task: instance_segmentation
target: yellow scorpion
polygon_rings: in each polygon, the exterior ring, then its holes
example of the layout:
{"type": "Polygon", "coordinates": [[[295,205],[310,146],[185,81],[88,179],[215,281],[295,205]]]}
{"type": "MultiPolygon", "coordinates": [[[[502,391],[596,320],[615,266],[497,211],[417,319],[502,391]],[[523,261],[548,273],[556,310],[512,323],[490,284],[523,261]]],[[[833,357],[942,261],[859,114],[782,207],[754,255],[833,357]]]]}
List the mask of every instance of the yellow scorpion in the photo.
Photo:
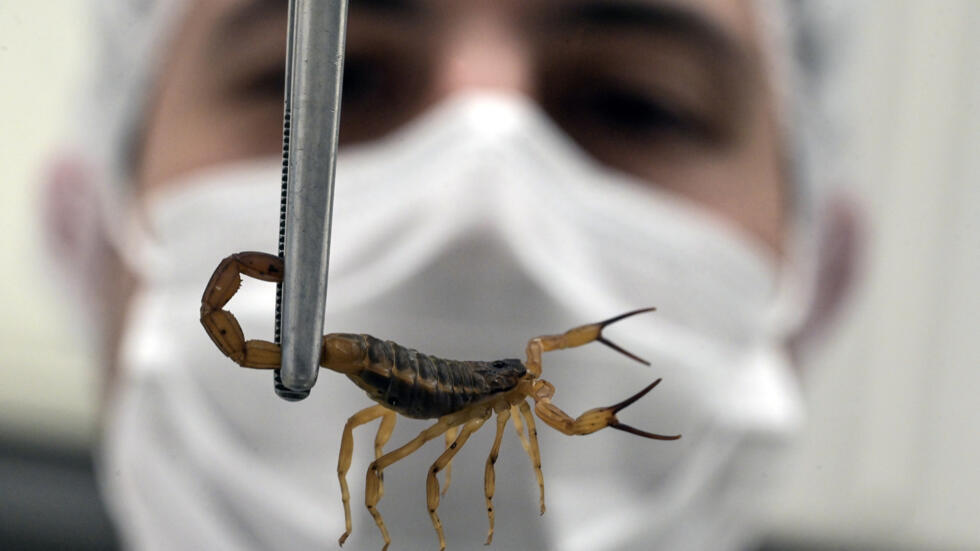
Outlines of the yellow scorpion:
{"type": "MultiPolygon", "coordinates": [[[[390,341],[383,341],[368,335],[333,333],[323,336],[320,366],[344,374],[378,403],[350,416],[343,430],[337,470],[345,516],[345,531],[338,540],[341,546],[352,531],[349,491],[346,476],[352,461],[354,428],[380,417],[381,421],[375,442],[375,459],[367,469],[365,502],[382,535],[387,549],[391,540],[377,506],[383,494],[382,473],[388,467],[416,451],[427,442],[445,434],[446,448],[428,471],[426,488],[428,511],[442,550],[447,547],[437,510],[441,494],[436,473],[445,469],[448,489],[450,462],[468,439],[496,412],[496,434],[485,468],[485,494],[489,523],[486,545],[491,543],[494,531],[494,467],[505,426],[511,418],[525,450],[531,458],[540,491],[540,512],[545,512],[544,487],[535,424],[527,398],[533,398],[536,415],[549,426],[568,435],[585,435],[609,427],[656,440],[676,440],[680,435],[667,436],[646,432],[619,422],[616,414],[649,392],[660,379],[618,404],[592,409],[574,419],[551,402],[556,388],[541,378],[543,352],[582,346],[595,340],[646,365],[650,364],[602,337],[602,329],[619,320],[655,309],[645,308],[556,334],[531,338],[526,347],[526,360],[466,361],[447,360],[423,354],[390,341]],[[438,420],[407,443],[389,453],[381,453],[394,429],[397,414],[413,418],[438,420]]],[[[280,346],[268,341],[246,340],[237,319],[223,307],[240,288],[242,274],[264,281],[281,282],[284,264],[278,256],[257,252],[243,252],[226,257],[215,270],[202,296],[201,323],[218,348],[242,367],[271,370],[280,367],[280,346]]]]}

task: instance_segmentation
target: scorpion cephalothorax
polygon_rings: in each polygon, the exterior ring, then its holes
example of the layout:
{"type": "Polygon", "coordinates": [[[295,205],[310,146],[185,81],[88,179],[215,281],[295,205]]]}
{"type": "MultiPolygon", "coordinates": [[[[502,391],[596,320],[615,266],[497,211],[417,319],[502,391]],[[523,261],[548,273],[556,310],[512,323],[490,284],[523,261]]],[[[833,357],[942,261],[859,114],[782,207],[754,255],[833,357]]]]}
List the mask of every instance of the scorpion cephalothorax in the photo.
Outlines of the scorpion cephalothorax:
{"type": "MultiPolygon", "coordinates": [[[[437,511],[440,493],[437,473],[445,469],[448,490],[451,460],[473,432],[496,412],[496,435],[485,467],[485,494],[490,526],[486,542],[491,543],[494,529],[494,467],[506,423],[511,420],[532,462],[540,490],[540,511],[545,512],[543,479],[534,419],[527,398],[533,399],[535,413],[546,424],[568,435],[584,435],[609,427],[652,439],[673,440],[681,437],[649,433],[619,422],[615,414],[645,395],[660,382],[660,378],[626,400],[612,406],[595,408],[574,419],[551,402],[555,387],[541,378],[541,354],[598,341],[642,363],[648,363],[602,337],[602,328],[627,317],[654,310],[648,307],[596,323],[580,326],[560,334],[535,337],[526,344],[527,360],[461,361],[438,358],[368,335],[334,333],[323,336],[320,366],[344,374],[379,404],[363,409],[349,418],[343,430],[338,468],[346,528],[339,541],[342,545],[352,530],[347,477],[353,454],[353,428],[381,417],[375,441],[375,460],[367,470],[365,503],[382,534],[386,550],[391,541],[377,505],[383,495],[382,474],[387,467],[414,452],[430,440],[445,435],[446,448],[428,471],[426,488],[428,510],[442,550],[446,543],[437,511]],[[393,431],[397,414],[415,418],[433,418],[438,420],[403,446],[387,453],[382,452],[393,431]]],[[[220,350],[244,368],[274,369],[280,366],[280,346],[267,341],[247,340],[234,316],[222,308],[241,286],[241,273],[264,281],[282,281],[283,265],[279,257],[265,253],[245,252],[226,257],[216,269],[202,296],[201,323],[220,350]]]]}

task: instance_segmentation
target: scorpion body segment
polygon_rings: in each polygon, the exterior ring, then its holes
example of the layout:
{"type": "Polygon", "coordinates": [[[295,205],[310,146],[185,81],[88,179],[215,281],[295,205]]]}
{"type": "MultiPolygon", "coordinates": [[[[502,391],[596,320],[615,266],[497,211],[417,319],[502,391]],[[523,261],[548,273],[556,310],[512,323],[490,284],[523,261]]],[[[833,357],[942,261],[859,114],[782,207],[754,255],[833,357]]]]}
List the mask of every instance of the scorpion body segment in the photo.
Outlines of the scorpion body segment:
{"type": "Polygon", "coordinates": [[[520,360],[474,361],[449,360],[425,354],[390,341],[384,341],[369,335],[336,333],[324,336],[322,367],[343,373],[372,399],[390,409],[407,417],[422,419],[438,418],[488,400],[497,394],[514,389],[527,371],[520,360]]]}
{"type": "MultiPolygon", "coordinates": [[[[496,436],[485,467],[485,495],[490,528],[485,543],[490,544],[494,531],[494,468],[503,432],[509,418],[532,462],[540,492],[540,512],[545,512],[543,476],[535,422],[528,400],[532,400],[539,420],[567,435],[585,435],[608,427],[651,439],[674,440],[681,435],[666,436],[643,431],[620,422],[615,415],[649,392],[661,379],[613,406],[593,408],[574,418],[552,402],[556,387],[541,378],[543,353],[599,342],[635,360],[647,363],[603,337],[602,332],[607,325],[653,308],[632,311],[597,323],[579,326],[559,334],[533,337],[526,346],[527,360],[467,361],[447,360],[419,352],[396,343],[361,334],[334,333],[323,336],[320,366],[345,375],[378,403],[351,415],[343,429],[337,471],[345,517],[345,531],[339,541],[342,545],[352,531],[349,490],[346,477],[353,458],[353,429],[366,423],[381,418],[375,441],[375,458],[366,472],[365,503],[388,547],[391,539],[377,506],[383,495],[383,470],[418,450],[428,441],[445,436],[446,447],[427,472],[426,487],[428,511],[443,551],[446,541],[438,514],[439,496],[448,489],[451,460],[474,432],[496,413],[496,436]],[[398,414],[408,417],[436,419],[434,423],[403,445],[384,454],[383,448],[391,437],[398,414]],[[445,486],[440,493],[438,472],[445,472],[445,486]]],[[[217,348],[241,366],[259,369],[274,369],[280,366],[281,351],[278,344],[261,340],[246,340],[237,319],[223,308],[239,288],[242,274],[265,281],[282,281],[283,264],[277,255],[245,251],[223,259],[205,288],[200,311],[201,323],[217,348]]]]}

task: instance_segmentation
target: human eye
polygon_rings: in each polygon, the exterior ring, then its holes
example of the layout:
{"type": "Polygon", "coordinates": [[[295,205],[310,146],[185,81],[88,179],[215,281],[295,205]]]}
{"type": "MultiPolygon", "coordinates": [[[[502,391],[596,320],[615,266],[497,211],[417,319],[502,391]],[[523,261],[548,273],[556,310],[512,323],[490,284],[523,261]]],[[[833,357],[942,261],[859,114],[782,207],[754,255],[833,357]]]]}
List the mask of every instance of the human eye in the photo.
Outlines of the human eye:
{"type": "Polygon", "coordinates": [[[740,74],[741,58],[718,46],[718,40],[706,38],[711,33],[689,22],[675,25],[676,15],[662,14],[638,20],[615,14],[579,15],[582,19],[555,25],[540,23],[545,30],[534,43],[535,55],[536,94],[545,110],[558,125],[586,151],[607,163],[616,158],[674,160],[700,155],[721,155],[735,147],[744,136],[748,108],[744,74],[740,74]]]}
{"type": "Polygon", "coordinates": [[[670,142],[680,142],[706,147],[718,143],[722,138],[722,130],[711,118],[709,114],[700,112],[696,106],[690,106],[662,91],[644,89],[610,79],[580,75],[543,93],[543,104],[551,116],[573,137],[586,142],[602,140],[653,146],[670,142]]]}
{"type": "Polygon", "coordinates": [[[376,47],[366,51],[349,50],[345,60],[341,125],[341,143],[357,142],[377,138],[396,128],[417,114],[424,100],[426,67],[423,60],[403,51],[376,47]]]}
{"type": "MultiPolygon", "coordinates": [[[[431,77],[432,49],[430,29],[416,17],[400,13],[376,13],[367,8],[359,10],[352,6],[349,22],[344,66],[342,107],[340,137],[342,144],[366,141],[378,138],[399,127],[420,113],[430,99],[428,95],[431,77]]],[[[394,9],[398,4],[384,5],[394,9]]]]}

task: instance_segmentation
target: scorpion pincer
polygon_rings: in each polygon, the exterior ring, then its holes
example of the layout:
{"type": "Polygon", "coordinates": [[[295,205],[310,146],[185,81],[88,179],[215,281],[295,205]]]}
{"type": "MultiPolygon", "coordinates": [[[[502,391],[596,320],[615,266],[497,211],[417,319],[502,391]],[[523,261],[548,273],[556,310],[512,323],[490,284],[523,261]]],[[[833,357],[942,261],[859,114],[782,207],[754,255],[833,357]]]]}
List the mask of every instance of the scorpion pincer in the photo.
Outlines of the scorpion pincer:
{"type": "MultiPolygon", "coordinates": [[[[608,324],[655,309],[645,308],[560,333],[532,338],[526,346],[526,360],[460,361],[437,358],[391,342],[360,334],[333,333],[323,336],[320,366],[344,374],[378,404],[361,410],[348,419],[343,430],[337,470],[345,516],[345,531],[338,541],[342,545],[352,531],[349,490],[346,478],[353,455],[353,429],[378,418],[382,419],[375,439],[375,459],[367,470],[365,503],[384,539],[386,550],[391,540],[377,506],[383,494],[382,473],[388,467],[418,450],[423,444],[444,434],[447,447],[428,470],[426,488],[428,512],[439,539],[440,551],[445,549],[445,539],[437,510],[441,496],[437,473],[445,469],[448,490],[451,460],[469,438],[496,412],[496,433],[485,469],[485,496],[489,520],[488,545],[492,540],[494,529],[493,495],[495,483],[494,466],[507,422],[511,419],[533,466],[540,491],[540,512],[545,512],[543,477],[534,419],[527,398],[534,400],[534,411],[542,422],[567,435],[585,435],[609,427],[650,439],[675,440],[681,435],[664,436],[643,431],[619,422],[616,414],[649,392],[660,379],[618,404],[591,409],[574,419],[551,402],[556,388],[541,378],[543,352],[582,346],[595,340],[646,365],[650,364],[604,338],[601,332],[608,324]],[[436,419],[435,423],[398,448],[383,454],[399,414],[410,418],[436,419]]],[[[280,257],[260,252],[243,252],[229,256],[220,263],[203,292],[200,322],[219,349],[243,368],[274,369],[280,366],[280,346],[267,341],[246,339],[234,315],[222,308],[240,288],[242,274],[261,280],[280,282],[284,273],[280,257]]]]}

